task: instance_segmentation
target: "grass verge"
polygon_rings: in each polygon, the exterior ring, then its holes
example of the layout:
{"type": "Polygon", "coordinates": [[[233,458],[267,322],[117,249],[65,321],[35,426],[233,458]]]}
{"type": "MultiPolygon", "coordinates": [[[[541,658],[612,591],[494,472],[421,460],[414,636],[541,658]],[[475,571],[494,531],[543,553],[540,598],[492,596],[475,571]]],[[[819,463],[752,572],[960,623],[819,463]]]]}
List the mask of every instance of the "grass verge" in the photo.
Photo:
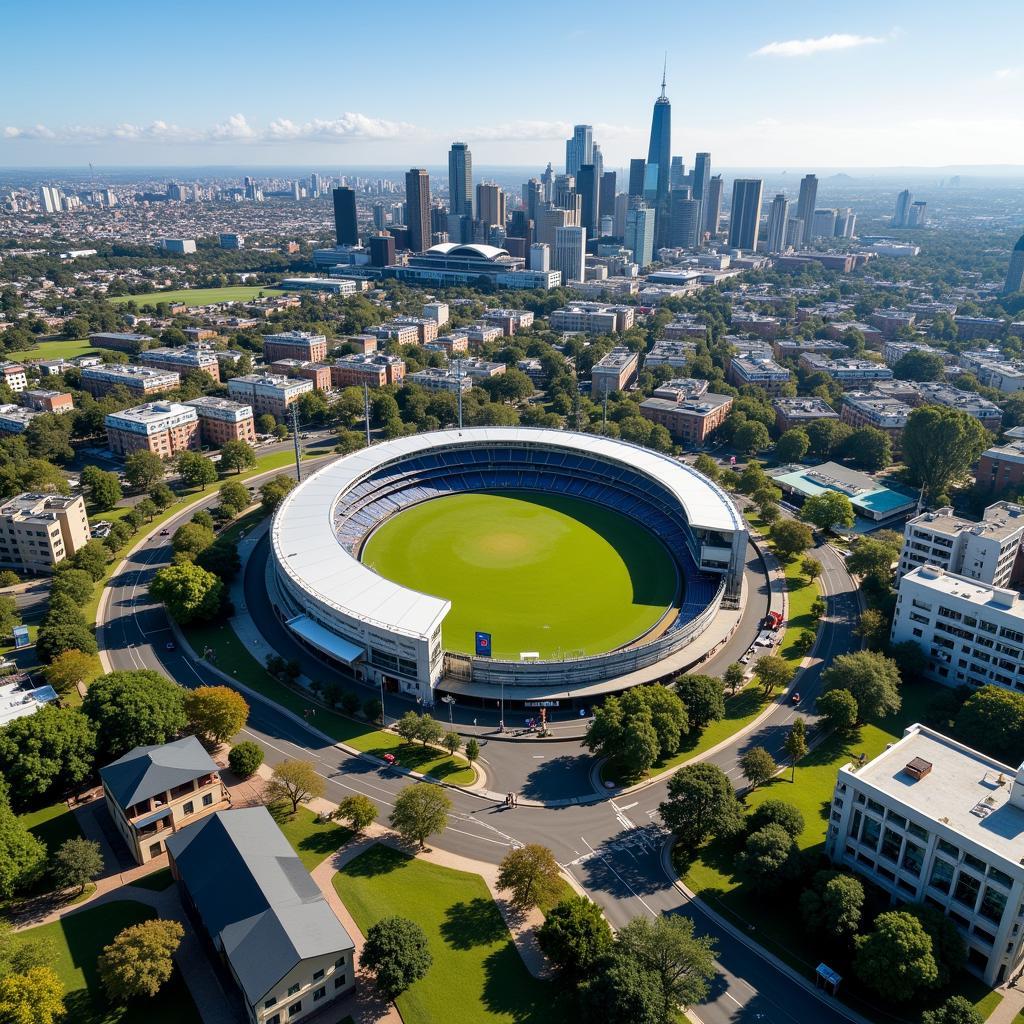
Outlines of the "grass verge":
{"type": "Polygon", "coordinates": [[[18,816],[19,820],[35,837],[44,843],[52,855],[66,840],[83,837],[74,814],[63,801],[18,816]]]}
{"type": "Polygon", "coordinates": [[[295,814],[275,814],[278,825],[302,861],[307,870],[311,871],[353,837],[352,829],[335,822],[319,823],[315,813],[307,808],[301,806],[295,814]]]}
{"type": "Polygon", "coordinates": [[[335,888],[363,933],[385,916],[397,915],[414,920],[425,931],[434,962],[427,975],[398,997],[397,1004],[405,1024],[435,1024],[439,1021],[472,1021],[476,1024],[507,1024],[512,1021],[545,1024],[568,1019],[555,986],[534,979],[526,970],[499,911],[481,877],[422,861],[378,844],[349,863],[334,879],[335,888]]]}
{"type": "Polygon", "coordinates": [[[262,295],[270,296],[284,294],[282,290],[266,286],[230,286],[218,288],[207,288],[185,289],[113,297],[108,300],[113,304],[120,305],[133,302],[138,306],[162,302],[171,303],[185,303],[192,306],[208,305],[231,301],[250,301],[262,295]]]}

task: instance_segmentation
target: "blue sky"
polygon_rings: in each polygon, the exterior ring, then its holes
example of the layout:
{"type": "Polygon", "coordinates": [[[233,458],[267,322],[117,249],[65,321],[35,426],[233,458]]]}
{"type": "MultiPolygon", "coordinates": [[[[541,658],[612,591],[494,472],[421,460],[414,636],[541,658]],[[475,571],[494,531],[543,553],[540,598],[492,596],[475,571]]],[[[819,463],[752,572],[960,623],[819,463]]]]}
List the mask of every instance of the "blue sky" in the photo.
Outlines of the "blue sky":
{"type": "Polygon", "coordinates": [[[645,153],[651,103],[658,92],[663,50],[668,49],[668,93],[673,103],[673,150],[691,163],[694,151],[708,149],[719,166],[853,167],[1024,163],[1024,0],[988,0],[968,6],[952,0],[809,0],[715,4],[658,0],[637,5],[571,0],[493,5],[461,0],[310,3],[212,0],[146,4],[107,0],[97,5],[59,0],[44,5],[9,0],[0,47],[5,67],[0,119],[0,166],[154,164],[309,165],[328,171],[361,164],[442,164],[451,139],[469,140],[477,163],[533,166],[564,161],[564,138],[574,122],[592,123],[609,167],[645,153]]]}

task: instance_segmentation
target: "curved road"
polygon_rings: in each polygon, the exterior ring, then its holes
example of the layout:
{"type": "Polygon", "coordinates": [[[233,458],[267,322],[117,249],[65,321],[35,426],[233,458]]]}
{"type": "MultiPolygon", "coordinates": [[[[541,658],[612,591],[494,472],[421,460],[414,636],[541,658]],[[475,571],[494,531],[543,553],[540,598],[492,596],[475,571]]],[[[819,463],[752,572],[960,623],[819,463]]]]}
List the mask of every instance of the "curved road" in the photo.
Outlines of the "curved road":
{"type": "MultiPolygon", "coordinates": [[[[848,1019],[836,1004],[824,1002],[765,959],[760,952],[721,928],[674,886],[663,868],[662,855],[667,837],[658,820],[657,809],[666,792],[664,781],[621,798],[555,808],[524,806],[512,809],[460,790],[448,790],[454,804],[447,830],[434,844],[463,855],[496,863],[513,845],[542,842],[600,905],[616,927],[641,914],[681,913],[693,918],[699,930],[717,939],[719,972],[708,1000],[697,1009],[706,1024],[756,1020],[769,1024],[837,1024],[848,1019]]],[[[113,669],[155,668],[188,687],[215,681],[181,651],[164,650],[170,631],[162,606],[151,603],[147,586],[156,568],[170,560],[171,548],[166,539],[156,536],[133,551],[108,589],[107,603],[101,607],[98,635],[113,669]]],[[[266,748],[268,763],[299,756],[315,762],[333,801],[355,792],[370,796],[385,815],[408,779],[343,752],[269,701],[254,700],[245,734],[266,748]]],[[[821,662],[855,646],[856,592],[838,554],[824,546],[814,553],[823,564],[827,611],[815,653],[819,660],[800,679],[805,708],[810,706],[820,687],[821,662]]],[[[738,756],[750,745],[764,745],[778,756],[786,728],[796,711],[780,702],[754,733],[732,743],[710,758],[736,780],[738,756]]],[[[195,512],[195,506],[164,524],[171,532],[195,512]]],[[[524,760],[542,744],[515,744],[524,760]]],[[[216,502],[215,491],[200,506],[216,502]]],[[[573,745],[565,745],[576,757],[581,754],[573,745]]]]}

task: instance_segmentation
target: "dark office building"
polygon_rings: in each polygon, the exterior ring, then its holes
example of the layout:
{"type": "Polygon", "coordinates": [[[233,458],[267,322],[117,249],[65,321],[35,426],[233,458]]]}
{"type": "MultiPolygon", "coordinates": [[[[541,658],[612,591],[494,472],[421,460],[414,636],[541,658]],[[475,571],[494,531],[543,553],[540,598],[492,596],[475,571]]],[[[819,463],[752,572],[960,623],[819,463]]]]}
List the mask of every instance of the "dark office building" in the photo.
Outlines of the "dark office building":
{"type": "Polygon", "coordinates": [[[371,236],[369,240],[370,264],[375,267],[393,266],[395,262],[396,240],[391,234],[371,236]]]}
{"type": "Polygon", "coordinates": [[[576,178],[576,189],[581,198],[581,226],[586,229],[588,240],[596,237],[598,233],[598,203],[599,199],[597,175],[595,165],[590,162],[579,167],[576,178]]]}
{"type": "Polygon", "coordinates": [[[598,214],[599,218],[606,216],[614,216],[617,178],[615,171],[607,171],[602,174],[600,182],[599,203],[599,209],[598,214]]]}
{"type": "Polygon", "coordinates": [[[524,248],[527,253],[534,240],[534,221],[528,217],[526,210],[514,210],[511,215],[507,233],[509,237],[522,238],[524,242],[524,248]]]}
{"type": "Polygon", "coordinates": [[[728,245],[732,248],[750,251],[756,251],[759,235],[763,183],[762,179],[735,179],[733,185],[732,201],[730,213],[728,245]]]}
{"type": "Polygon", "coordinates": [[[395,249],[399,251],[406,250],[410,250],[412,246],[411,234],[408,227],[400,226],[392,226],[389,231],[394,240],[395,249]]]}
{"type": "Polygon", "coordinates": [[[430,211],[431,229],[432,234],[443,233],[447,233],[448,229],[448,213],[441,207],[432,207],[430,211]]]}
{"type": "Polygon", "coordinates": [[[642,197],[644,190],[644,182],[646,174],[646,160],[639,158],[634,158],[630,160],[629,175],[629,185],[628,192],[629,196],[642,197]]]}
{"type": "Polygon", "coordinates": [[[333,188],[333,205],[337,244],[355,246],[359,244],[355,192],[352,188],[346,187],[333,188]]]}
{"type": "Polygon", "coordinates": [[[413,168],[406,173],[406,218],[409,235],[409,248],[415,252],[422,252],[430,247],[431,223],[429,177],[427,170],[413,168]]]}
{"type": "Polygon", "coordinates": [[[691,198],[691,188],[678,188],[670,190],[670,224],[667,244],[672,247],[693,248],[698,247],[701,231],[701,201],[691,198]]]}

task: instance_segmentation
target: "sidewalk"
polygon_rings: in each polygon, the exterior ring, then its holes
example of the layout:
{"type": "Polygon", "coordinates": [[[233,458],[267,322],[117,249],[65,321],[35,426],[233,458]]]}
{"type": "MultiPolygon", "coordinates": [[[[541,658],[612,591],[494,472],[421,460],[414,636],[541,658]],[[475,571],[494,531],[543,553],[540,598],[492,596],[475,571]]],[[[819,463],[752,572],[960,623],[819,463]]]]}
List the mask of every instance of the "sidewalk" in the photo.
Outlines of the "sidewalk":
{"type": "Polygon", "coordinates": [[[1024,1013],[1024,990],[1019,986],[1012,988],[1004,984],[995,990],[1003,997],[1001,1003],[986,1020],[986,1024],[1015,1024],[1020,1014],[1024,1013]]]}

